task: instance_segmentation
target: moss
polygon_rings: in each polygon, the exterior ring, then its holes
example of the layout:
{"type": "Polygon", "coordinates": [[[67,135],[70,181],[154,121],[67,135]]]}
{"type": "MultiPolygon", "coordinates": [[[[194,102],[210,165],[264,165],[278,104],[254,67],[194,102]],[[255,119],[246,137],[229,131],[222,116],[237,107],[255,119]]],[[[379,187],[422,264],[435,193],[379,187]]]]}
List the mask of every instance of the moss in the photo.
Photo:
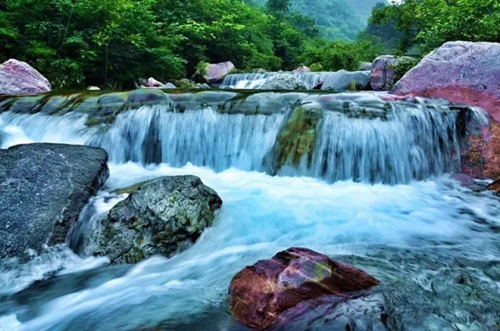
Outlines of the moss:
{"type": "Polygon", "coordinates": [[[290,163],[295,166],[298,166],[303,155],[307,155],[307,163],[310,168],[312,161],[313,153],[315,146],[317,132],[316,127],[321,115],[317,112],[313,110],[307,110],[303,107],[299,105],[292,113],[290,117],[281,131],[277,139],[278,143],[278,153],[277,157],[278,167],[281,167],[286,164],[290,163]]]}
{"type": "Polygon", "coordinates": [[[118,189],[112,192],[119,195],[124,194],[130,194],[135,192],[145,183],[149,181],[145,181],[138,183],[124,188],[118,189]]]}
{"type": "Polygon", "coordinates": [[[355,81],[351,81],[348,86],[348,91],[357,91],[357,85],[355,81]]]}

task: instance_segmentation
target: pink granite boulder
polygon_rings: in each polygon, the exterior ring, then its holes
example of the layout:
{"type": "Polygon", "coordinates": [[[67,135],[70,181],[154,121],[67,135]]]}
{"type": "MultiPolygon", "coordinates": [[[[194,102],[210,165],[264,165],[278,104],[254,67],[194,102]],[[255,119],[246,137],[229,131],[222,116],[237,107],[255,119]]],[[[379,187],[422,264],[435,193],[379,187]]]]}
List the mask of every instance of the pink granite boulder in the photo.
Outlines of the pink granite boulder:
{"type": "Polygon", "coordinates": [[[160,88],[164,86],[164,84],[152,77],[150,77],[147,81],[147,82],[146,86],[150,88],[160,88]]]}
{"type": "Polygon", "coordinates": [[[230,61],[218,63],[212,64],[207,64],[205,72],[203,75],[204,80],[209,84],[213,84],[222,82],[223,78],[228,74],[235,68],[234,64],[230,61]]]}
{"type": "Polygon", "coordinates": [[[9,59],[9,60],[0,65],[0,94],[17,95],[36,94],[51,91],[51,85],[49,81],[35,69],[28,64],[24,62],[13,59],[9,59]]]}
{"type": "Polygon", "coordinates": [[[484,124],[479,133],[470,137],[468,150],[462,152],[463,160],[462,172],[473,177],[484,178],[497,178],[500,174],[500,43],[476,42],[466,42],[458,41],[446,43],[427,56],[414,68],[407,73],[395,86],[390,92],[398,95],[411,94],[417,96],[435,98],[444,98],[454,103],[464,104],[477,106],[487,111],[492,122],[484,124]]]}
{"type": "Polygon", "coordinates": [[[302,65],[300,66],[294,70],[292,71],[295,72],[301,73],[305,72],[309,72],[311,71],[310,68],[304,65],[302,65]]]}
{"type": "Polygon", "coordinates": [[[265,329],[277,322],[282,322],[281,314],[305,301],[319,298],[325,295],[337,295],[344,300],[349,298],[350,293],[367,289],[378,284],[377,280],[363,271],[351,266],[330,259],[324,255],[305,248],[290,248],[275,255],[272,259],[259,261],[252,266],[247,267],[234,276],[230,284],[229,291],[230,310],[235,319],[247,326],[258,329],[265,329]]]}

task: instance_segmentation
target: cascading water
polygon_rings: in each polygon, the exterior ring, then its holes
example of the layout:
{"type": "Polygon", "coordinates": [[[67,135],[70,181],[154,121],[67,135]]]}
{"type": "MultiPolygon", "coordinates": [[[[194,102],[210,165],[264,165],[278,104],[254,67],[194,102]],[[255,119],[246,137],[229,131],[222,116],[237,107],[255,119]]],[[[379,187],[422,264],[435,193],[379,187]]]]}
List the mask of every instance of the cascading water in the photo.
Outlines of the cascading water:
{"type": "Polygon", "coordinates": [[[374,95],[339,94],[335,95],[321,94],[300,97],[292,103],[286,102],[270,106],[274,111],[242,112],[237,109],[243,105],[229,106],[212,106],[204,102],[184,108],[179,112],[175,103],[143,106],[135,110],[124,111],[111,123],[89,128],[85,128],[86,115],[71,112],[62,116],[30,115],[7,112],[2,115],[4,123],[22,128],[26,136],[35,141],[61,141],[57,128],[63,126],[74,133],[68,142],[83,143],[104,148],[109,152],[111,162],[122,163],[130,161],[143,164],[164,163],[177,168],[188,163],[221,171],[232,167],[248,171],[264,171],[272,174],[315,177],[333,181],[351,179],[365,182],[406,183],[413,179],[423,179],[459,169],[459,150],[456,131],[457,113],[449,110],[448,106],[417,100],[410,102],[384,102],[374,95]],[[223,107],[232,109],[230,114],[223,107]]]}
{"type": "Polygon", "coordinates": [[[305,82],[309,89],[312,89],[317,86],[319,82],[324,82],[331,72],[267,72],[263,73],[254,73],[232,74],[226,75],[220,87],[222,88],[241,89],[258,89],[264,84],[267,78],[275,77],[280,75],[289,74],[305,82]]]}
{"type": "MultiPolygon", "coordinates": [[[[328,308],[312,320],[297,321],[290,330],[340,330],[355,325],[358,330],[496,330],[500,308],[500,247],[498,243],[500,203],[490,192],[471,192],[444,174],[460,168],[460,135],[457,131],[457,117],[461,115],[441,102],[417,99],[386,102],[384,95],[270,93],[243,95],[231,92],[205,92],[164,97],[155,92],[140,100],[122,95],[93,94],[84,102],[60,97],[60,106],[47,105],[47,100],[23,110],[15,106],[20,100],[0,100],[0,142],[3,148],[19,143],[44,141],[102,146],[109,152],[111,176],[103,189],[86,208],[72,233],[73,247],[85,253],[86,240],[77,233],[88,232],[119,201],[127,197],[112,192],[145,180],[165,175],[194,174],[219,193],[224,203],[214,226],[206,230],[193,246],[170,259],[155,257],[133,266],[105,266],[107,259],[76,255],[63,246],[51,249],[27,263],[13,260],[0,262],[0,330],[42,331],[47,330],[245,330],[229,318],[226,306],[227,287],[232,276],[244,267],[291,246],[307,247],[362,268],[382,281],[376,293],[346,311],[349,322],[328,316],[328,308]]],[[[481,110],[469,109],[470,115],[485,120],[481,110]]]]}

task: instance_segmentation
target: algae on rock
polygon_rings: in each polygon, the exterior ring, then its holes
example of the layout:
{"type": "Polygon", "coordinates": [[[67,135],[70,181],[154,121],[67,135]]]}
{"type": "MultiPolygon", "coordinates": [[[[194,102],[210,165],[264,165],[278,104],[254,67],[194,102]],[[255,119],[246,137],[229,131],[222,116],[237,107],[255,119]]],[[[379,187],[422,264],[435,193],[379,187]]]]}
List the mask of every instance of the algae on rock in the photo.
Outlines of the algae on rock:
{"type": "Polygon", "coordinates": [[[168,176],[141,183],[119,191],[125,193],[131,193],[128,197],[113,207],[106,218],[102,220],[100,232],[95,234],[97,246],[93,253],[97,255],[107,255],[113,263],[135,263],[141,260],[157,254],[170,256],[197,239],[206,228],[212,225],[215,217],[215,211],[221,207],[222,201],[215,191],[204,185],[198,177],[192,176],[168,176]]]}

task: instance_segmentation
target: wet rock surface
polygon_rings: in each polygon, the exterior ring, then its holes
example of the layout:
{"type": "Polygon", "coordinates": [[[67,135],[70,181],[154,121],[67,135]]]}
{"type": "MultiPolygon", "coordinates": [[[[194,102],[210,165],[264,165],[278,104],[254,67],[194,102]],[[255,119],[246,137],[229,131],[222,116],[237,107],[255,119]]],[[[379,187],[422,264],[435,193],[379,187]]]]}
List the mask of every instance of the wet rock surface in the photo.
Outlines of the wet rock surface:
{"type": "MultiPolygon", "coordinates": [[[[272,259],[262,260],[251,266],[244,269],[234,276],[229,287],[229,296],[231,313],[234,318],[245,325],[258,329],[268,328],[278,321],[288,320],[294,317],[287,315],[279,317],[284,312],[306,301],[319,298],[325,295],[335,295],[340,296],[339,300],[344,300],[351,297],[350,293],[367,289],[378,284],[377,280],[363,271],[356,268],[330,259],[324,255],[305,248],[290,248],[275,255],[272,259]]],[[[296,311],[301,314],[304,310],[299,307],[296,311]]]]}
{"type": "Polygon", "coordinates": [[[354,91],[359,90],[367,90],[369,86],[370,78],[370,71],[352,71],[341,70],[329,74],[323,83],[321,90],[345,91],[350,90],[354,91]]]}
{"type": "Polygon", "coordinates": [[[18,256],[24,254],[27,249],[40,250],[46,244],[50,245],[64,243],[67,234],[71,227],[77,220],[80,212],[88,201],[101,187],[109,176],[109,171],[106,164],[108,157],[106,151],[100,148],[59,144],[51,144],[41,143],[14,146],[6,150],[0,150],[0,220],[0,258],[18,256]]]}
{"type": "Polygon", "coordinates": [[[99,233],[95,233],[97,246],[94,252],[97,255],[107,255],[114,264],[124,263],[135,263],[154,255],[159,254],[166,256],[170,256],[196,240],[206,228],[213,224],[215,211],[221,207],[222,201],[215,191],[204,185],[198,177],[192,176],[169,176],[163,177],[134,186],[121,192],[131,192],[129,196],[112,208],[107,217],[102,220],[99,233]]]}
{"type": "Polygon", "coordinates": [[[478,106],[487,111],[492,121],[481,128],[482,134],[477,142],[478,147],[471,151],[465,159],[466,168],[462,171],[474,177],[489,178],[497,178],[500,174],[500,88],[500,43],[476,42],[464,42],[459,41],[446,43],[424,58],[416,67],[411,70],[396,84],[391,93],[402,95],[411,94],[422,97],[443,98],[455,103],[478,106]]]}

